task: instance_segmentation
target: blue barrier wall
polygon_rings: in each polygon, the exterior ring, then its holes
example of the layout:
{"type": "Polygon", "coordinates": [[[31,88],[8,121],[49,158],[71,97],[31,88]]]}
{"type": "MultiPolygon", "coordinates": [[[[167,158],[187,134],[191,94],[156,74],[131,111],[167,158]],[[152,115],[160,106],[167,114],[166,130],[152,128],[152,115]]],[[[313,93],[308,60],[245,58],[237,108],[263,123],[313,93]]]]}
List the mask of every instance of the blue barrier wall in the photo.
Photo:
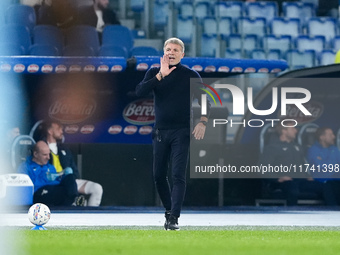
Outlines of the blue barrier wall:
{"type": "MultiPolygon", "coordinates": [[[[65,136],[67,143],[124,143],[147,144],[151,142],[150,135],[154,121],[153,102],[152,95],[147,98],[137,98],[134,93],[135,87],[143,78],[146,70],[154,66],[159,66],[160,57],[139,57],[127,59],[116,57],[41,57],[20,56],[16,57],[0,57],[0,74],[4,76],[14,74],[20,76],[27,93],[27,97],[29,108],[25,111],[32,123],[28,124],[32,126],[35,122],[48,117],[61,121],[65,126],[65,136]]],[[[182,63],[199,72],[203,78],[208,76],[225,77],[235,74],[260,72],[265,73],[276,73],[286,69],[288,64],[284,61],[219,59],[211,58],[183,58],[182,63]]]]}

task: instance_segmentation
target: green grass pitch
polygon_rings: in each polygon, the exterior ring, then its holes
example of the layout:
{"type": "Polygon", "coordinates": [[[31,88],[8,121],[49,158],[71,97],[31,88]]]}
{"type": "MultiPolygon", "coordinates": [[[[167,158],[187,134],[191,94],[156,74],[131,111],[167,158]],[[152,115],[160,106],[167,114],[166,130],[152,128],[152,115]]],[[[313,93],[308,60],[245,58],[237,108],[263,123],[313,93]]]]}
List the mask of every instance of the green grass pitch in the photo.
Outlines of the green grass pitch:
{"type": "Polygon", "coordinates": [[[171,254],[182,255],[193,254],[197,255],[216,254],[227,254],[236,255],[240,254],[273,255],[288,254],[311,255],[315,254],[328,255],[340,253],[340,229],[315,228],[306,230],[302,227],[298,228],[293,228],[274,229],[263,227],[256,228],[252,227],[239,229],[235,228],[206,228],[200,229],[199,227],[183,229],[179,231],[166,231],[153,228],[144,230],[140,229],[128,228],[106,229],[101,228],[87,229],[65,229],[61,228],[44,231],[16,230],[23,240],[19,248],[28,255],[38,255],[42,254],[55,255],[60,254],[73,255],[139,254],[156,255],[171,254]]]}

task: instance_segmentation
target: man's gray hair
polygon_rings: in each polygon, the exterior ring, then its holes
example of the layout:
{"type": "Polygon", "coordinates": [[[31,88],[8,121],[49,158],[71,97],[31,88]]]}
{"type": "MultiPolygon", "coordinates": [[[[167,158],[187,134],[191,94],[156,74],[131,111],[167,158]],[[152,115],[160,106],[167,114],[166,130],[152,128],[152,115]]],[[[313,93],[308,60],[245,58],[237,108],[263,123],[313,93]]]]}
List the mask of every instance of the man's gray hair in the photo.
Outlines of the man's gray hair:
{"type": "Polygon", "coordinates": [[[170,43],[180,45],[182,49],[183,54],[185,50],[185,47],[183,41],[178,38],[174,37],[172,38],[170,38],[165,41],[164,46],[164,50],[166,46],[170,43]]]}

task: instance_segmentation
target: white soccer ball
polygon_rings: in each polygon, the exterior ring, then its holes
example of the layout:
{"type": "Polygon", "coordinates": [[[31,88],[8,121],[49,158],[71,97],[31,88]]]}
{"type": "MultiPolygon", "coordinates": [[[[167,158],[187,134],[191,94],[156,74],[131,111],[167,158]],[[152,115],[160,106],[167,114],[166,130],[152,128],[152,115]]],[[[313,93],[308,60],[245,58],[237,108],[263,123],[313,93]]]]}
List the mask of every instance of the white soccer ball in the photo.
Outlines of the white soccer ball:
{"type": "Polygon", "coordinates": [[[45,224],[49,221],[51,213],[49,208],[47,205],[40,203],[36,203],[30,207],[28,213],[28,217],[31,223],[35,225],[41,226],[45,224]]]}

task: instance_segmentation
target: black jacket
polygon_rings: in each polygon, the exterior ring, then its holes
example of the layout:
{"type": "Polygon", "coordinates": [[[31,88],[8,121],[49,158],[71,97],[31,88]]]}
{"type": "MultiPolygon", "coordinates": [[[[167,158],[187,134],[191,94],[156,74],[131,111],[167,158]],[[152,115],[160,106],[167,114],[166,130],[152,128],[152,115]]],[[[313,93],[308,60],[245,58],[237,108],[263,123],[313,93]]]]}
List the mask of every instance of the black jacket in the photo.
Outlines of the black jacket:
{"type": "MultiPolygon", "coordinates": [[[[159,82],[156,76],[160,69],[159,67],[155,67],[148,70],[143,80],[137,85],[136,90],[137,96],[146,96],[153,92],[154,97],[155,111],[156,122],[155,120],[155,128],[162,129],[190,128],[190,124],[192,120],[192,103],[193,99],[197,99],[200,106],[201,104],[201,94],[205,92],[199,89],[202,85],[198,83],[191,86],[190,82],[190,78],[200,79],[200,75],[195,71],[179,63],[173,71],[167,76],[159,82]]],[[[208,99],[207,106],[207,110],[208,116],[210,111],[210,103],[208,99]]]]}
{"type": "MultiPolygon", "coordinates": [[[[57,144],[58,148],[58,152],[59,158],[61,165],[63,168],[64,169],[67,167],[71,167],[73,171],[73,173],[76,179],[78,179],[80,178],[78,169],[73,157],[71,150],[61,143],[59,143],[57,144]]],[[[50,162],[49,163],[53,165],[53,159],[51,155],[50,160],[50,162]]]]}

